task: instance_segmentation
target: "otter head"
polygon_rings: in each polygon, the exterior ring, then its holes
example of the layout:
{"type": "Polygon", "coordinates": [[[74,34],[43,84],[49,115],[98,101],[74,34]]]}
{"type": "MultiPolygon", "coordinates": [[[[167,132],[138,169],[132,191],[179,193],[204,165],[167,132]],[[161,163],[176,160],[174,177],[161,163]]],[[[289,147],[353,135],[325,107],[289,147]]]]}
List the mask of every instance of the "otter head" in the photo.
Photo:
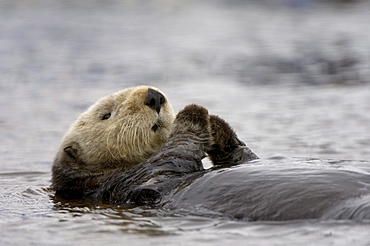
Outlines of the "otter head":
{"type": "Polygon", "coordinates": [[[164,94],[155,88],[147,86],[140,86],[126,89],[102,98],[81,115],[65,135],[55,158],[52,169],[52,182],[55,189],[64,189],[73,184],[77,184],[74,180],[94,176],[120,168],[126,168],[139,163],[146,159],[159,149],[169,136],[175,116],[172,107],[164,94]]]}

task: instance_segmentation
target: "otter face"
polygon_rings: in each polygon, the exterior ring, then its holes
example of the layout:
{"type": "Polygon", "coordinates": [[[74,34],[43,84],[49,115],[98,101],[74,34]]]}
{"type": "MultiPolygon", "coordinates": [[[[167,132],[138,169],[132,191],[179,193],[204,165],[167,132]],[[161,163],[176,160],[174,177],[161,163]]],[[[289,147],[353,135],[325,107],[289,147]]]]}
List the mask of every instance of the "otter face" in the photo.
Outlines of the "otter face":
{"type": "Polygon", "coordinates": [[[172,107],[164,94],[154,87],[144,86],[139,86],[126,89],[110,95],[101,99],[84,112],[71,127],[63,139],[59,150],[53,164],[53,184],[58,176],[62,174],[71,178],[83,177],[103,173],[117,168],[128,167],[139,163],[146,159],[159,149],[169,136],[175,116],[172,107]]]}

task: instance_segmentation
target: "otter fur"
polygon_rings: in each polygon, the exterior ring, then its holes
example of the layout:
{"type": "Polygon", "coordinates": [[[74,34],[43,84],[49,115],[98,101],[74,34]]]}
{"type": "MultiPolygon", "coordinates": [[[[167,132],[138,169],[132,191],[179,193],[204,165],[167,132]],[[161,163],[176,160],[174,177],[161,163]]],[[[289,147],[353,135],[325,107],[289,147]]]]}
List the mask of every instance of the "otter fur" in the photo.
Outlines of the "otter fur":
{"type": "Polygon", "coordinates": [[[123,166],[119,169],[107,170],[104,172],[92,175],[75,178],[69,188],[58,189],[59,185],[56,180],[54,186],[57,195],[66,198],[92,198],[100,202],[121,204],[124,203],[129,203],[138,205],[143,204],[158,204],[164,196],[193,176],[193,174],[198,175],[202,175],[205,171],[202,164],[202,159],[207,156],[207,152],[215,163],[239,164],[246,160],[256,159],[258,157],[246,147],[237,137],[227,123],[217,116],[209,115],[206,109],[197,105],[189,105],[177,114],[169,138],[158,151],[145,161],[128,169],[123,166]],[[230,158],[228,151],[237,153],[238,158],[230,158]],[[227,130],[228,135],[220,135],[214,131],[227,130]],[[222,143],[216,142],[220,140],[226,141],[222,143]],[[215,136],[219,136],[218,140],[215,136]],[[229,162],[226,161],[229,157],[229,162]]]}
{"type": "MultiPolygon", "coordinates": [[[[142,87],[130,89],[127,98],[138,89],[140,95],[136,107],[143,109],[131,112],[140,115],[132,118],[149,116],[149,121],[145,123],[145,127],[126,124],[134,129],[153,130],[152,137],[160,128],[164,132],[162,144],[154,144],[155,148],[148,152],[142,151],[125,153],[110,148],[108,142],[95,144],[103,150],[88,152],[92,155],[89,159],[83,149],[88,145],[84,142],[86,138],[71,137],[83,120],[78,120],[64,139],[53,166],[53,187],[56,191],[56,196],[64,199],[81,198],[97,203],[139,205],[146,205],[162,208],[166,211],[172,211],[177,214],[185,213],[205,216],[220,216],[232,219],[252,221],[261,220],[335,219],[370,220],[370,163],[365,161],[350,161],[322,160],[306,158],[286,158],[282,157],[259,159],[237,136],[230,126],[220,117],[208,114],[207,109],[197,105],[189,105],[179,112],[174,120],[169,113],[161,115],[162,107],[168,108],[163,112],[171,112],[167,98],[156,89],[142,87]],[[207,154],[215,166],[206,170],[202,167],[202,160],[207,154]],[[94,155],[100,151],[107,153],[109,163],[104,158],[94,155]]],[[[128,142],[121,140],[122,136],[116,136],[117,145],[128,142]]],[[[148,141],[140,147],[157,143],[148,141]]],[[[100,114],[101,120],[107,116],[100,114]]],[[[118,134],[125,133],[121,129],[118,134]]]]}
{"type": "Polygon", "coordinates": [[[171,131],[175,115],[167,97],[157,88],[146,86],[139,86],[126,89],[107,96],[101,99],[84,112],[70,128],[64,137],[54,160],[52,168],[52,187],[59,192],[63,192],[77,195],[83,186],[98,186],[97,181],[85,182],[117,169],[126,169],[145,160],[158,150],[168,138],[171,131]]]}

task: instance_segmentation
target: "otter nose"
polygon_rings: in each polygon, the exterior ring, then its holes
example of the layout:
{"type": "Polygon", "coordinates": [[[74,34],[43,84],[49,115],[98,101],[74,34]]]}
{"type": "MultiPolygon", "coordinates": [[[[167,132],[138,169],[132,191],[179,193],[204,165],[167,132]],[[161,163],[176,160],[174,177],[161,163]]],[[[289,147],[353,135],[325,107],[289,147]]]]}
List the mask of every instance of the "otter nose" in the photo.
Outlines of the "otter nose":
{"type": "Polygon", "coordinates": [[[148,93],[146,98],[145,101],[145,105],[146,105],[155,110],[159,113],[161,108],[161,106],[165,101],[165,97],[159,92],[152,89],[148,89],[148,93]]]}

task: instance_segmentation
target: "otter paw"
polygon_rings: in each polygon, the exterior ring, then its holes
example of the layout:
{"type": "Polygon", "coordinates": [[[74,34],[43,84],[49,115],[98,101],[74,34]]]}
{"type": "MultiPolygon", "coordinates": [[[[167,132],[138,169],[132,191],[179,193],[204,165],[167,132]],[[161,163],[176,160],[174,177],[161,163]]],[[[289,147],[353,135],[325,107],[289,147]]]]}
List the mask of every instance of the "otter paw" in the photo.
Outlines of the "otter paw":
{"type": "Polygon", "coordinates": [[[213,141],[214,142],[210,149],[206,151],[209,157],[214,165],[234,165],[243,163],[251,160],[258,159],[257,155],[256,155],[239,139],[234,131],[228,123],[219,117],[211,114],[210,119],[211,133],[213,141]]]}
{"type": "Polygon", "coordinates": [[[205,108],[201,106],[195,104],[192,104],[188,105],[182,110],[178,113],[176,117],[175,122],[181,123],[186,122],[190,122],[195,125],[199,125],[205,127],[209,126],[209,121],[208,110],[205,108]]]}
{"type": "Polygon", "coordinates": [[[209,119],[208,110],[204,107],[193,104],[187,106],[182,110],[178,113],[175,119],[173,129],[173,134],[184,133],[192,133],[196,135],[205,135],[203,134],[209,135],[210,133],[209,119]]]}

